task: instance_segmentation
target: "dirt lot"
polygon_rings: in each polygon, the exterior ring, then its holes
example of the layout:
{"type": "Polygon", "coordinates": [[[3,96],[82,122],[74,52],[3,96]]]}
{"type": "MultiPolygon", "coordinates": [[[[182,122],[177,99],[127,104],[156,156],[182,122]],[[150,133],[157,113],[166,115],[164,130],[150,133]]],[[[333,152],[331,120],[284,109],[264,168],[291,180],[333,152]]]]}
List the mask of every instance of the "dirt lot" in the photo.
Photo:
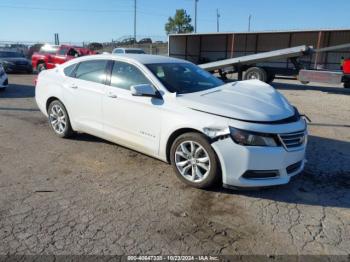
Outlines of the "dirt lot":
{"type": "Polygon", "coordinates": [[[17,75],[9,77],[11,85],[0,97],[0,254],[204,254],[349,254],[350,246],[350,91],[339,87],[302,86],[291,80],[278,80],[274,85],[295,105],[312,119],[307,157],[309,161],[304,173],[287,185],[268,189],[247,191],[233,191],[220,189],[205,191],[187,187],[177,180],[170,166],[152,158],[85,134],[78,135],[70,140],[59,139],[51,132],[45,119],[35,106],[32,76],[17,75]]]}

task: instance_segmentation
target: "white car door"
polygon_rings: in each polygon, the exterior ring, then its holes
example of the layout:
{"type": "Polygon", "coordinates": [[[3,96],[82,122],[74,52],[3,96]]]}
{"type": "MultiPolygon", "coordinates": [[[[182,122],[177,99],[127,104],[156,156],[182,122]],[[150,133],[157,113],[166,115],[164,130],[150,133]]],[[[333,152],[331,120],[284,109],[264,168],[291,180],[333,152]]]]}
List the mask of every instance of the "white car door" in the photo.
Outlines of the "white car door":
{"type": "Polygon", "coordinates": [[[162,108],[163,100],[158,98],[138,96],[133,96],[130,91],[131,85],[144,84],[152,84],[141,70],[134,65],[127,63],[118,61],[114,61],[112,67],[110,81],[110,85],[106,87],[106,94],[103,99],[103,112],[104,130],[107,136],[117,143],[124,145],[149,154],[157,154],[159,147],[160,130],[162,118],[162,108]]]}
{"type": "Polygon", "coordinates": [[[103,133],[102,114],[102,102],[105,91],[106,72],[107,60],[90,60],[79,63],[74,71],[64,84],[66,90],[64,94],[66,102],[70,112],[69,112],[71,120],[76,126],[78,130],[97,135],[103,133]]]}

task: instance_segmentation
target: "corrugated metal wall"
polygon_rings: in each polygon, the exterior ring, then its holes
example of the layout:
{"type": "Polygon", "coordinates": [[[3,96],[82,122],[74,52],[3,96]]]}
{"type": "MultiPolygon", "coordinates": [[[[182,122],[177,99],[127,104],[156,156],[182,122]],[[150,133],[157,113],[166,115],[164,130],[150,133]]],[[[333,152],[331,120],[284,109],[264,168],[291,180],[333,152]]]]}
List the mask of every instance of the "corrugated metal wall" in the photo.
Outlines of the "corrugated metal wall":
{"type": "MultiPolygon", "coordinates": [[[[310,45],[315,48],[319,48],[343,44],[350,43],[350,30],[335,30],[331,31],[302,31],[298,32],[256,33],[198,34],[194,35],[180,36],[173,35],[169,37],[169,55],[175,57],[186,59],[195,63],[202,63],[210,61],[214,61],[232,57],[239,57],[245,55],[303,45],[310,45]]],[[[350,49],[348,50],[334,51],[320,54],[304,58],[301,60],[306,66],[313,67],[316,65],[315,61],[317,58],[317,68],[339,69],[341,57],[350,58],[350,49]]],[[[283,59],[266,62],[262,65],[293,68],[291,63],[283,59]]]]}

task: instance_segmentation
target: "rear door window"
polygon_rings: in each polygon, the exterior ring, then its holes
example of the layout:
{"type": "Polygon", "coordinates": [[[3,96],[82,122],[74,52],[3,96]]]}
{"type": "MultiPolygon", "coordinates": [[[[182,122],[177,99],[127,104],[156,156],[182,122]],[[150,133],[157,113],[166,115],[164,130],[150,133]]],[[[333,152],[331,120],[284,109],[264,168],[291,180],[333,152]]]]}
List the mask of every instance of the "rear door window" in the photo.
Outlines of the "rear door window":
{"type": "Polygon", "coordinates": [[[97,83],[104,84],[106,80],[106,66],[108,61],[106,60],[90,60],[92,61],[87,61],[81,62],[78,66],[77,70],[75,72],[75,78],[88,81],[97,83]]]}

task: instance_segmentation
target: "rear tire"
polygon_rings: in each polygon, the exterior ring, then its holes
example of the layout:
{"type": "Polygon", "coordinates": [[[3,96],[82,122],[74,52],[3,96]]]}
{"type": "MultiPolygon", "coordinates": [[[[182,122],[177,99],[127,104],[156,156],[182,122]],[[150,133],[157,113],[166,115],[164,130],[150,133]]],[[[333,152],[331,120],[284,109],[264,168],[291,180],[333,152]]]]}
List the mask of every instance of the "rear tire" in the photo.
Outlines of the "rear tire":
{"type": "Polygon", "coordinates": [[[268,73],[267,79],[267,83],[272,83],[273,82],[275,78],[275,74],[271,73],[268,73]]]}
{"type": "Polygon", "coordinates": [[[258,67],[252,67],[247,70],[246,71],[244,75],[244,80],[256,79],[265,82],[267,82],[268,78],[267,76],[267,72],[262,68],[258,67]]]}
{"type": "Polygon", "coordinates": [[[55,101],[51,102],[48,108],[48,116],[49,125],[56,135],[62,138],[66,138],[71,137],[74,133],[74,132],[71,126],[69,117],[67,111],[62,103],[58,100],[53,100],[55,101]]]}
{"type": "Polygon", "coordinates": [[[199,133],[186,133],[181,135],[173,142],[170,153],[170,161],[178,178],[183,182],[195,188],[208,188],[214,186],[221,179],[219,162],[216,155],[207,138],[203,135],[199,133]]]}

